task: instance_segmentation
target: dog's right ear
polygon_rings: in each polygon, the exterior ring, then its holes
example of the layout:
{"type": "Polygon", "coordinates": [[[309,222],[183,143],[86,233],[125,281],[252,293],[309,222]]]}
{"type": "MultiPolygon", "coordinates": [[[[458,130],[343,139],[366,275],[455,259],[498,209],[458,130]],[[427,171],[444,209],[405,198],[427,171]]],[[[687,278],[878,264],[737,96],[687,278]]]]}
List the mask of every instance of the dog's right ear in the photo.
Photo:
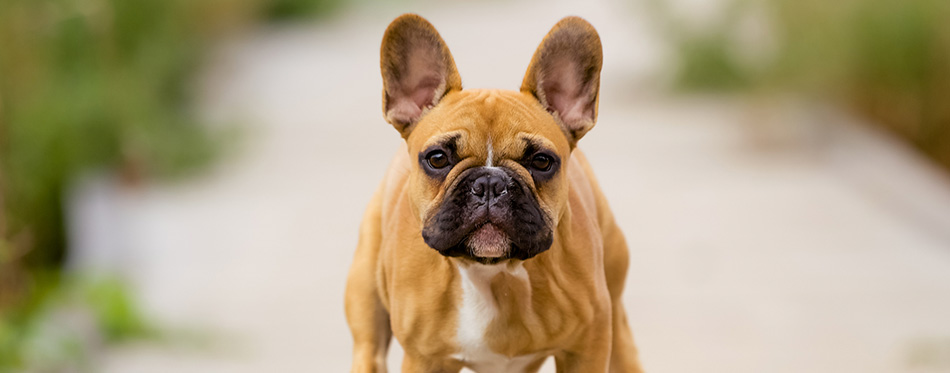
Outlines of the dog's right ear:
{"type": "Polygon", "coordinates": [[[385,119],[391,123],[406,139],[414,126],[427,111],[438,103],[444,95],[452,91],[461,90],[461,79],[457,71],[453,57],[435,28],[426,19],[414,14],[404,14],[393,21],[388,27],[384,35],[381,47],[381,70],[383,81],[383,110],[385,119]]]}

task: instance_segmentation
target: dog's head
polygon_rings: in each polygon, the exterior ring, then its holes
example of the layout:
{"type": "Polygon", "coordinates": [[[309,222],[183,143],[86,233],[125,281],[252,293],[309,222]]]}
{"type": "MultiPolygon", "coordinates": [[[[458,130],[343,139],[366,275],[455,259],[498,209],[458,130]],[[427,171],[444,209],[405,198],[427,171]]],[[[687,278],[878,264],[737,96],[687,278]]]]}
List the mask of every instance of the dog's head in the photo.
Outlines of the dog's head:
{"type": "Polygon", "coordinates": [[[531,60],[519,92],[495,90],[462,90],[461,80],[452,56],[439,34],[429,22],[417,15],[407,14],[395,19],[385,32],[381,48],[381,68],[384,85],[383,104],[384,117],[400,132],[407,143],[410,158],[414,160],[409,177],[409,194],[413,210],[421,220],[423,241],[441,254],[486,263],[507,259],[528,259],[551,248],[556,226],[567,203],[566,165],[577,141],[595,125],[602,55],[599,37],[593,27],[581,18],[569,17],[558,22],[542,41],[531,60]]]}

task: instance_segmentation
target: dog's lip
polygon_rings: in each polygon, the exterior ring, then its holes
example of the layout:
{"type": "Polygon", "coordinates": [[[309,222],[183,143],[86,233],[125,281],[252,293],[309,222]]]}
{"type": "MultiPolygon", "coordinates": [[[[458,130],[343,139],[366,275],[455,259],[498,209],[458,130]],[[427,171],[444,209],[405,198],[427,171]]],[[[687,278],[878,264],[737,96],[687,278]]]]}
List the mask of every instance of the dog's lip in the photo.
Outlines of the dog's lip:
{"type": "Polygon", "coordinates": [[[483,221],[472,225],[472,227],[462,238],[458,243],[463,243],[468,241],[474,234],[487,225],[492,225],[496,228],[507,234],[504,230],[500,225],[493,222],[489,219],[486,219],[483,221]]]}
{"type": "Polygon", "coordinates": [[[511,240],[508,234],[495,224],[490,223],[486,223],[473,231],[464,242],[473,256],[481,258],[499,258],[505,256],[509,251],[511,244],[511,240]]]}
{"type": "Polygon", "coordinates": [[[507,234],[504,229],[502,229],[500,225],[495,223],[488,219],[483,220],[485,221],[470,225],[471,228],[467,229],[467,232],[454,244],[452,246],[464,245],[471,240],[476,233],[487,225],[493,225],[497,229],[507,234]]]}

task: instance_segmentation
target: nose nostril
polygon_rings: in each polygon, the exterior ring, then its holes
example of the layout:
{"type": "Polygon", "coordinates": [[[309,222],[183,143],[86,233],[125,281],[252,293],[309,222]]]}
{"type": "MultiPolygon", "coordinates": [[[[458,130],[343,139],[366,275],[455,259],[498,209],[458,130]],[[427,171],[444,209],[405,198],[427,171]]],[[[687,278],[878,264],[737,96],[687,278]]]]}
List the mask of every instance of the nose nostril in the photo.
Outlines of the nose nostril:
{"type": "Polygon", "coordinates": [[[484,202],[493,201],[508,193],[507,188],[507,184],[505,178],[495,175],[483,175],[475,180],[472,184],[471,189],[471,194],[484,202]]]}
{"type": "Polygon", "coordinates": [[[472,194],[476,196],[481,197],[484,195],[485,189],[484,182],[483,184],[482,180],[477,180],[473,185],[471,190],[472,194]]]}
{"type": "Polygon", "coordinates": [[[506,184],[501,180],[497,178],[495,178],[492,182],[492,191],[494,192],[494,196],[499,196],[507,192],[506,188],[506,184]]]}

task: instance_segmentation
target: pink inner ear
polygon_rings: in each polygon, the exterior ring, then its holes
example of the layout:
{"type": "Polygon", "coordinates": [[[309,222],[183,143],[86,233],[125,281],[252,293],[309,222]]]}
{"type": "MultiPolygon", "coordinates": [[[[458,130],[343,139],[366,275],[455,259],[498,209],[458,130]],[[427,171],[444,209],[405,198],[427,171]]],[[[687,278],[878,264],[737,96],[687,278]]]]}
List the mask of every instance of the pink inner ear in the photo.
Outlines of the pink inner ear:
{"type": "Polygon", "coordinates": [[[427,106],[433,103],[434,96],[442,83],[442,79],[434,75],[430,75],[417,82],[415,86],[411,91],[409,95],[412,102],[421,109],[423,109],[427,106]]]}
{"type": "Polygon", "coordinates": [[[427,50],[423,48],[414,48],[409,55],[407,63],[403,68],[400,78],[393,84],[392,91],[388,93],[389,103],[387,112],[390,119],[405,124],[415,123],[421,116],[426,107],[432,104],[439,89],[445,80],[444,73],[444,68],[441,56],[437,51],[427,50]]]}
{"type": "Polygon", "coordinates": [[[581,126],[585,125],[589,120],[593,120],[593,113],[591,105],[592,97],[589,97],[589,90],[581,80],[576,64],[571,60],[563,58],[548,66],[544,73],[543,83],[541,87],[550,110],[557,112],[562,122],[572,131],[582,130],[581,126]]]}
{"type": "Polygon", "coordinates": [[[408,100],[390,100],[390,107],[388,111],[388,116],[391,121],[404,125],[412,123],[421,116],[422,110],[419,106],[408,100]]]}
{"type": "Polygon", "coordinates": [[[428,105],[432,104],[435,94],[441,83],[438,77],[434,76],[430,76],[412,84],[407,88],[399,87],[397,92],[389,97],[389,105],[388,114],[391,119],[400,123],[405,124],[413,123],[421,117],[422,113],[428,105]]]}

